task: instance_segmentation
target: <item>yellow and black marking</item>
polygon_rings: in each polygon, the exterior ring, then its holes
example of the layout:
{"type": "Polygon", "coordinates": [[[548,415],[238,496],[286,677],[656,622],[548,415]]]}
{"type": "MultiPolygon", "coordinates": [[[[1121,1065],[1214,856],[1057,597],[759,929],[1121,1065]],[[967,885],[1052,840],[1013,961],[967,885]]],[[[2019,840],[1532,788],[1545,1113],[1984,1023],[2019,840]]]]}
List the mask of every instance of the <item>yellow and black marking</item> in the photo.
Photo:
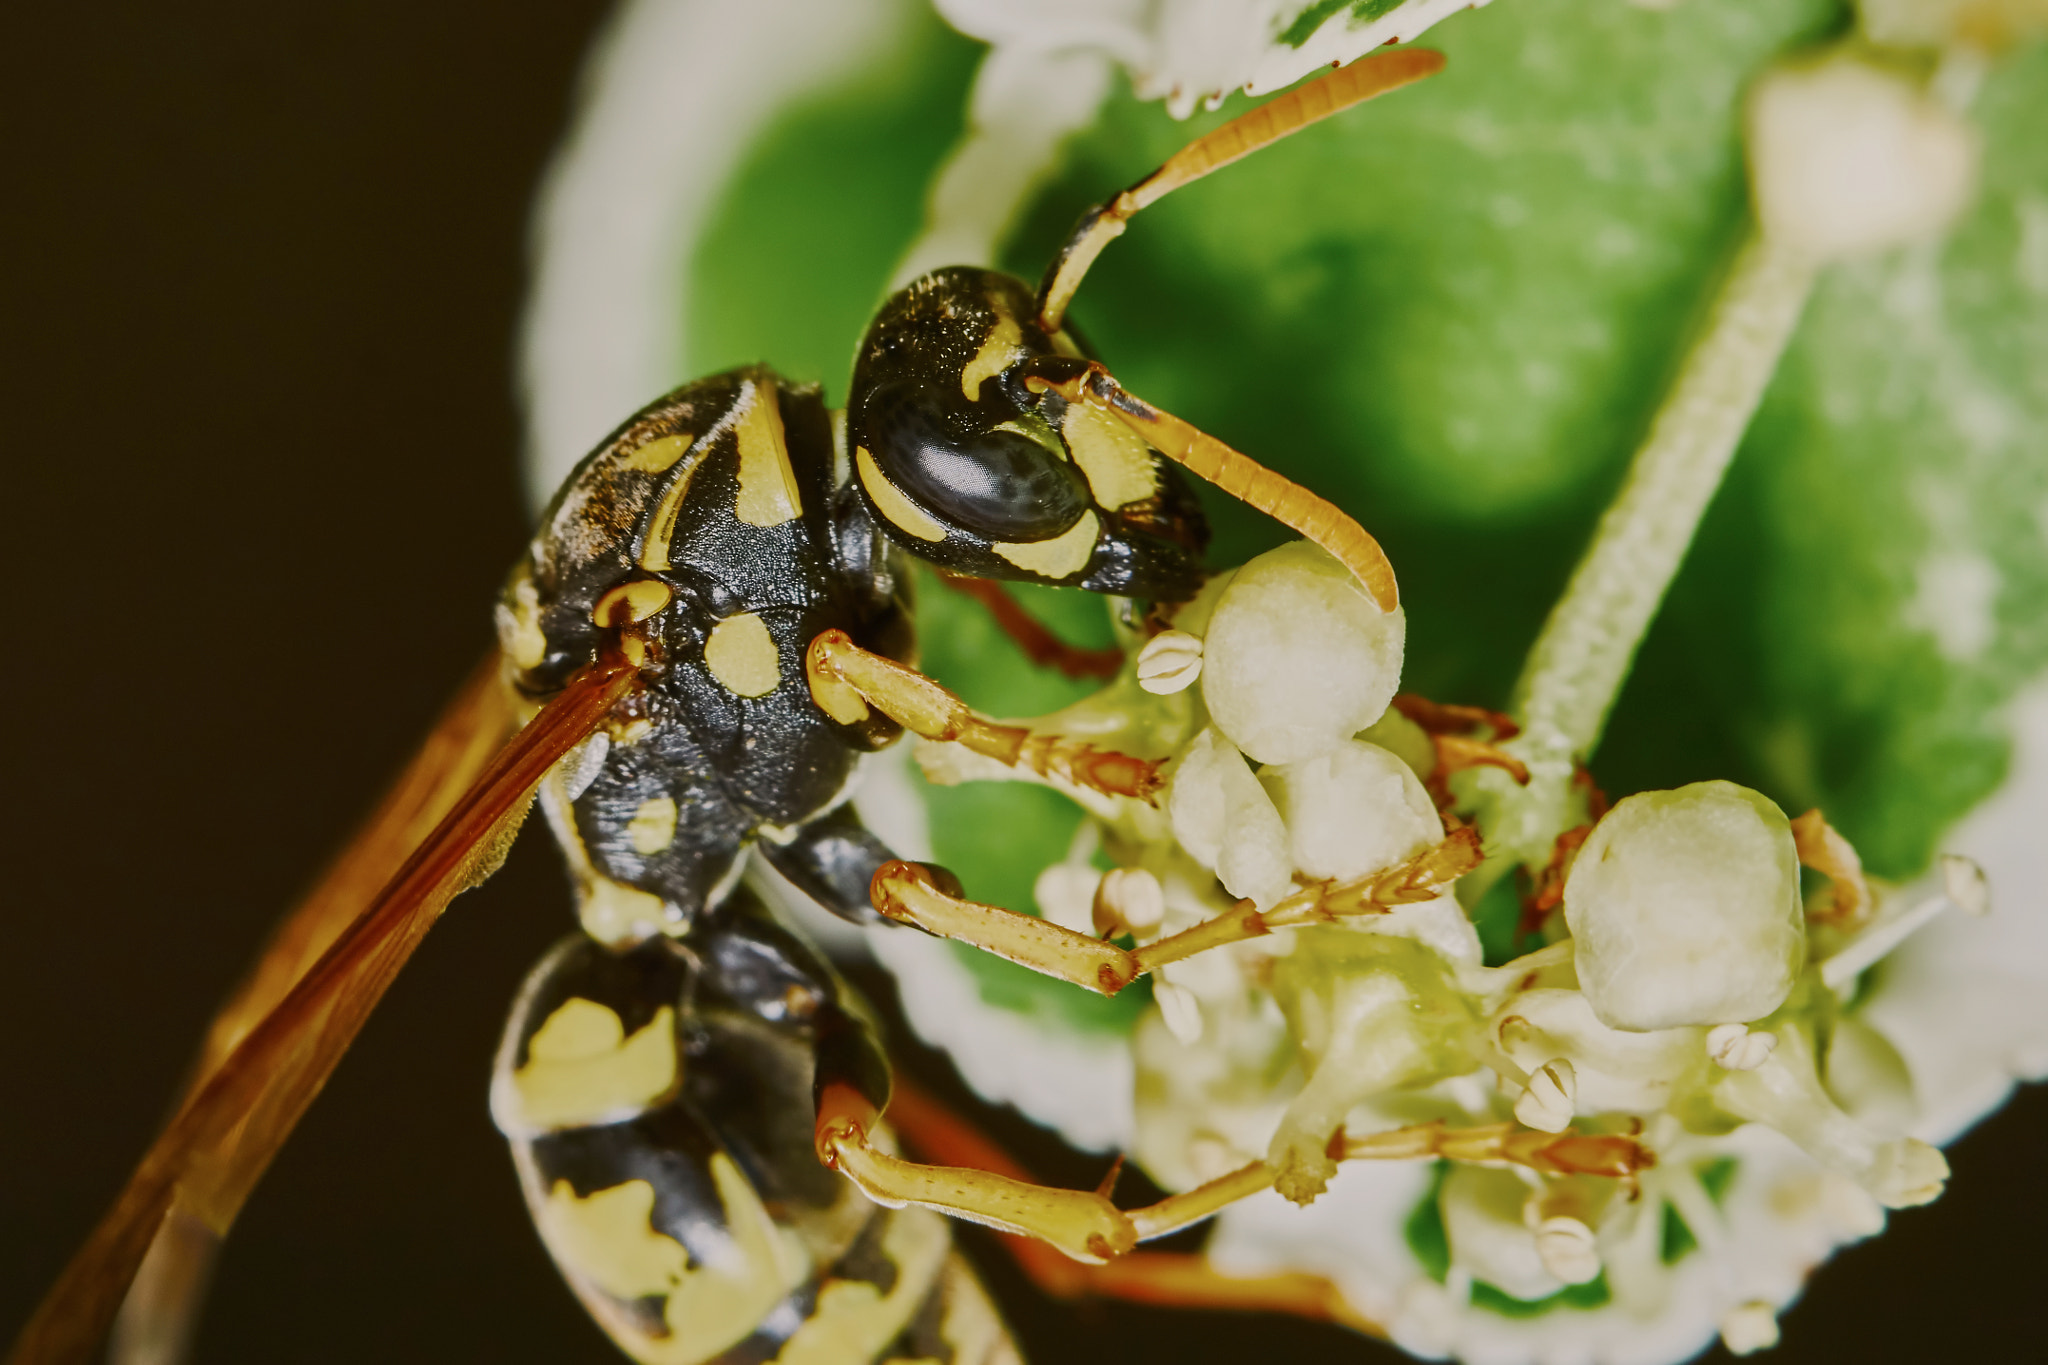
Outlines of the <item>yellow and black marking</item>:
{"type": "Polygon", "coordinates": [[[587,933],[621,944],[652,933],[683,934],[734,883],[742,852],[767,827],[787,835],[763,850],[788,876],[845,915],[867,918],[866,878],[888,852],[835,805],[843,800],[860,754],[895,736],[885,720],[841,725],[814,706],[803,673],[804,650],[818,633],[841,628],[887,652],[908,646],[908,617],[886,544],[856,492],[835,483],[831,426],[815,388],[792,387],[758,366],[697,382],[650,406],[587,459],[548,513],[528,561],[512,578],[500,627],[525,692],[544,696],[612,638],[640,665],[643,687],[607,724],[612,743],[603,763],[574,786],[551,778],[542,798],[573,865],[587,933]]]}
{"type": "Polygon", "coordinates": [[[579,1298],[624,1352],[646,1365],[751,1364],[866,1365],[903,1358],[975,1365],[1013,1359],[1015,1350],[952,1247],[944,1219],[925,1210],[881,1210],[816,1161],[809,1100],[814,1075],[874,1076],[882,1064],[865,1029],[838,1006],[838,980],[743,891],[729,904],[717,930],[700,930],[689,948],[660,937],[619,953],[578,935],[557,946],[530,976],[501,1045],[493,1088],[493,1113],[512,1144],[524,1190],[543,1241],[579,1298]],[[847,1069],[848,1041],[866,1057],[847,1069]]]}
{"type": "Polygon", "coordinates": [[[1066,332],[1048,334],[1037,325],[1031,292],[1019,280],[991,271],[955,267],[923,277],[888,301],[870,327],[857,357],[846,425],[860,489],[876,522],[908,551],[958,574],[1068,585],[1144,598],[1182,599],[1199,586],[1206,527],[1193,494],[1178,471],[1121,423],[1029,387],[1027,379],[1085,371],[1087,362],[1066,332]]]}

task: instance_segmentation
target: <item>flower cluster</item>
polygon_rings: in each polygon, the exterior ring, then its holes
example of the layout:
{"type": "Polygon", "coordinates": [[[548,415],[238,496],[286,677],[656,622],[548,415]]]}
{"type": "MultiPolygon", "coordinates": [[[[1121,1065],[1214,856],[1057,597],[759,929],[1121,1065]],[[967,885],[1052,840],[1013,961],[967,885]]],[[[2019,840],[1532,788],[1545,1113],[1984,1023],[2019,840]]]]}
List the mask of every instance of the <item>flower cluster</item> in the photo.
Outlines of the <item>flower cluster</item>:
{"type": "MultiPolygon", "coordinates": [[[[1480,1359],[1546,1358],[1552,1336],[1610,1360],[1670,1359],[1697,1348],[1702,1327],[1743,1351],[1775,1341],[1775,1315],[1832,1245],[1881,1228],[1884,1211],[1935,1199],[1948,1173],[1940,1151],[1907,1133],[1919,1112],[1900,1049],[1859,1010],[1872,966],[1944,908],[1986,911],[1982,874],[1957,858],[1926,888],[1890,889],[1864,880],[1851,849],[1814,813],[1792,822],[1762,794],[1720,780],[1633,795],[1559,840],[1551,863],[1525,879],[1523,954],[1488,965],[1471,912],[1512,867],[1442,854],[1477,844],[1455,809],[1485,820],[1464,773],[1513,761],[1484,741],[1443,742],[1449,708],[1397,697],[1405,629],[1319,548],[1295,542],[1218,577],[1134,653],[1122,678],[1047,723],[1152,752],[1171,751],[1170,785],[1158,807],[1072,792],[1095,816],[1070,854],[1038,879],[1042,912],[1073,929],[1152,942],[1249,904],[1284,929],[1165,965],[1135,1039],[1133,1156],[1161,1184],[1182,1190],[1262,1158],[1291,1209],[1271,1195],[1225,1215],[1211,1252],[1227,1267],[1324,1269],[1404,1346],[1480,1359]]],[[[1010,775],[951,746],[925,746],[919,760],[939,782],[1010,775]]]]}

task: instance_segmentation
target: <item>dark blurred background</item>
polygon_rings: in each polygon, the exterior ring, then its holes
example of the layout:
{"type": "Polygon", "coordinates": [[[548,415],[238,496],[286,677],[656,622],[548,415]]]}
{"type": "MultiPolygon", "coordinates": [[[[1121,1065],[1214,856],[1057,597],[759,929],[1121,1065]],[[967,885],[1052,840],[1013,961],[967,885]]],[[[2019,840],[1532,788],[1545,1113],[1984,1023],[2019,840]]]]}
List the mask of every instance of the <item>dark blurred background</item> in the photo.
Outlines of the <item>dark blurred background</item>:
{"type": "MultiPolygon", "coordinates": [[[[10,170],[0,222],[6,511],[5,821],[0,821],[0,1332],[10,1337],[147,1146],[208,1018],[277,914],[309,881],[489,643],[488,602],[524,534],[512,361],[534,187],[572,111],[579,64],[608,7],[597,0],[526,6],[202,3],[10,7],[0,27],[0,102],[10,170]]],[[[557,1281],[528,1225],[483,1099],[494,1038],[517,979],[570,920],[565,885],[543,840],[526,838],[499,879],[460,902],[427,942],[251,1203],[226,1254],[197,1348],[199,1360],[614,1359],[557,1281]]],[[[1831,1265],[1787,1322],[1779,1361],[2037,1358],[2048,1199],[2048,1091],[2035,1090],[1959,1144],[1947,1197],[1831,1265]]],[[[1394,1358],[1387,1349],[1302,1323],[1046,1305],[985,1253],[990,1278],[1037,1360],[1394,1358]]],[[[989,1121],[1054,1179],[1092,1184],[1101,1162],[1062,1154],[1010,1116],[989,1121]]],[[[926,1055],[917,1064],[944,1090],[949,1077],[926,1055]]]]}

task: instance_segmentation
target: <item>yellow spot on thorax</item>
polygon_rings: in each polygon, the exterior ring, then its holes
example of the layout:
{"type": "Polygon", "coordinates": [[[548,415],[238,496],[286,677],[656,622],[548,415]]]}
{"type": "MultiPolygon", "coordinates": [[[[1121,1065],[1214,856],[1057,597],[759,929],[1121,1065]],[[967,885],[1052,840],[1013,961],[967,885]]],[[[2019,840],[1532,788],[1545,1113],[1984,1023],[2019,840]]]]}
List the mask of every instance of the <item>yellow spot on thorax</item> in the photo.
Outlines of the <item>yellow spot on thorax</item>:
{"type": "MultiPolygon", "coordinates": [[[[700,451],[698,458],[675,475],[648,520],[637,562],[644,569],[659,572],[672,568],[673,542],[677,520],[688,495],[696,468],[705,456],[700,451]]],[[[659,468],[666,472],[691,445],[693,439],[686,434],[650,443],[643,450],[672,441],[681,442],[673,457],[659,468]]]]}
{"type": "Polygon", "coordinates": [[[946,531],[938,522],[908,499],[880,470],[870,452],[865,447],[856,447],[855,457],[858,474],[869,497],[884,517],[902,531],[925,541],[936,543],[946,539],[946,531]]]}
{"type": "Polygon", "coordinates": [[[689,449],[695,438],[689,433],[678,433],[648,441],[619,458],[618,465],[619,469],[661,474],[672,467],[689,449]]]}
{"type": "Polygon", "coordinates": [[[986,299],[996,319],[975,355],[962,370],[961,384],[964,395],[971,402],[978,402],[984,381],[999,374],[1028,355],[1022,344],[1022,330],[1010,313],[1006,301],[999,295],[992,293],[986,299]]]}
{"type": "Polygon", "coordinates": [[[1077,403],[1069,406],[1062,424],[1062,434],[1088,484],[1096,504],[1112,510],[1152,497],[1158,490],[1158,475],[1147,445],[1129,426],[1091,404],[1077,403]]]}
{"type": "Polygon", "coordinates": [[[519,1121],[536,1128],[559,1129],[612,1120],[643,1111],[674,1087],[678,1072],[673,1008],[661,1007],[651,1021],[627,1038],[619,1014],[600,1003],[573,997],[558,1007],[528,1041],[528,1063],[513,1073],[513,1087],[519,1099],[519,1121]]]}
{"type": "Polygon", "coordinates": [[[714,678],[730,692],[743,697],[761,697],[771,692],[781,683],[779,651],[764,621],[755,613],[741,613],[718,620],[708,636],[704,651],[705,664],[714,678]]]}
{"type": "Polygon", "coordinates": [[[665,583],[655,579],[636,579],[613,587],[598,599],[592,610],[592,621],[600,627],[608,628],[633,624],[650,619],[668,606],[673,597],[673,590],[665,583]]]}
{"type": "Polygon", "coordinates": [[[1017,566],[1045,578],[1058,579],[1070,576],[1084,569],[1092,554],[1099,535],[1100,523],[1094,511],[1086,511],[1070,529],[1052,540],[1017,543],[995,543],[992,548],[1000,557],[1017,566]]]}
{"type": "Polygon", "coordinates": [[[628,839],[635,851],[643,856],[657,854],[667,849],[673,842],[678,814],[677,804],[672,797],[663,796],[643,801],[627,826],[628,839]]]}
{"type": "Polygon", "coordinates": [[[754,382],[748,408],[735,425],[739,452],[738,487],[733,513],[741,522],[758,527],[774,527],[801,515],[800,495],[790,461],[774,383],[763,380],[754,382]]]}

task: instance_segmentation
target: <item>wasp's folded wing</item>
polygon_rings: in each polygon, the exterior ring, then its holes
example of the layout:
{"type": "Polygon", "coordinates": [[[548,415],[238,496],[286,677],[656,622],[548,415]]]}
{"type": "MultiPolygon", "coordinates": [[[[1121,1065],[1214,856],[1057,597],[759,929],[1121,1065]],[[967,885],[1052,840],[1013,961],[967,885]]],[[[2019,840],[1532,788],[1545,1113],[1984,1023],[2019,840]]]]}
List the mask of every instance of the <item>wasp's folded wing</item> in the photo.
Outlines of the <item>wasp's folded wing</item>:
{"type": "MultiPolygon", "coordinates": [[[[9,1359],[15,1365],[90,1362],[156,1232],[173,1206],[222,1234],[403,963],[452,898],[496,870],[547,768],[592,731],[631,684],[632,670],[619,661],[589,667],[488,763],[403,864],[352,919],[345,912],[370,880],[368,863],[346,854],[321,891],[337,890],[334,902],[301,908],[212,1032],[200,1076],[121,1194],[24,1329],[9,1359]],[[318,939],[333,941],[314,958],[318,939]]],[[[490,724],[483,711],[458,705],[442,727],[490,724]]],[[[467,696],[475,709],[501,705],[490,687],[473,687],[467,696]]],[[[389,835],[377,819],[368,833],[389,835]]],[[[450,737],[439,730],[429,748],[450,737]]]]}
{"type": "MultiPolygon", "coordinates": [[[[375,810],[303,900],[277,926],[251,970],[212,1020],[180,1103],[194,1095],[256,1024],[271,1011],[360,915],[469,788],[518,724],[513,700],[502,679],[503,662],[495,651],[482,661],[375,810]]],[[[121,1307],[108,1352],[108,1365],[177,1365],[185,1356],[220,1240],[204,1222],[184,1209],[174,1209],[159,1227],[121,1307]]]]}

